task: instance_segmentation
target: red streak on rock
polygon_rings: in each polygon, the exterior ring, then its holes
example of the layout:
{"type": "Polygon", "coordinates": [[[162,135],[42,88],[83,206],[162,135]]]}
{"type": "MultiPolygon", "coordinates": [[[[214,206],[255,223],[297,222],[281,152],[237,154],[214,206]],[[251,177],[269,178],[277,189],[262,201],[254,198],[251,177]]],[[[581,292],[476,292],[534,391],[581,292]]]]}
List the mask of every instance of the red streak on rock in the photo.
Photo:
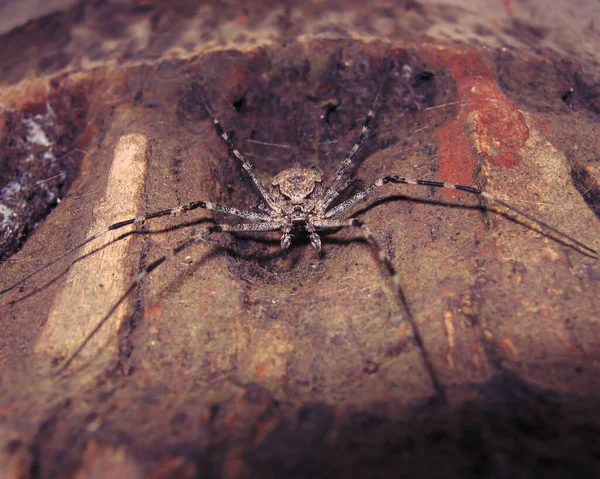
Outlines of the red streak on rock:
{"type": "MultiPolygon", "coordinates": [[[[447,69],[456,81],[457,89],[457,101],[462,103],[455,119],[438,128],[435,133],[438,144],[438,159],[441,181],[466,185],[471,185],[477,161],[477,154],[494,166],[507,168],[516,166],[519,161],[517,151],[522,148],[529,136],[529,132],[523,116],[514,104],[498,89],[491,72],[476,52],[467,50],[455,50],[445,49],[434,52],[435,59],[447,69]]],[[[460,194],[454,191],[444,191],[444,196],[447,200],[460,194]]]]}
{"type": "Polygon", "coordinates": [[[237,17],[234,22],[237,26],[241,26],[242,27],[247,25],[248,21],[248,17],[245,15],[241,15],[237,17]]]}
{"type": "MultiPolygon", "coordinates": [[[[464,133],[461,120],[460,122],[458,119],[447,123],[436,130],[435,134],[438,144],[438,155],[437,159],[439,166],[440,178],[445,182],[464,185],[470,185],[472,181],[473,173],[476,162],[473,147],[469,139],[464,133]]],[[[463,193],[453,190],[442,189],[442,193],[446,200],[460,195],[463,193]]]]}
{"type": "Polygon", "coordinates": [[[517,151],[523,147],[529,136],[529,130],[520,111],[509,100],[503,97],[495,99],[487,106],[476,112],[474,139],[479,153],[494,166],[510,168],[517,166],[519,162],[517,151]]]}

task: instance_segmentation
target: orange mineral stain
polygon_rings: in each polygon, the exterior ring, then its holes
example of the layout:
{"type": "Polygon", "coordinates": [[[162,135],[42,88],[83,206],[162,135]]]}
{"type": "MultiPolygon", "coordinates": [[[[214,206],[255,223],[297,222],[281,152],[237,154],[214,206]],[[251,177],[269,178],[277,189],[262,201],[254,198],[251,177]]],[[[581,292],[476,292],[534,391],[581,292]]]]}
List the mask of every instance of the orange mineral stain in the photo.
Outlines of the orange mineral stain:
{"type": "MultiPolygon", "coordinates": [[[[434,56],[452,75],[457,85],[457,101],[462,105],[454,120],[448,122],[436,129],[435,134],[438,145],[438,160],[441,181],[467,185],[471,184],[479,155],[494,166],[508,168],[515,167],[519,163],[518,150],[523,147],[529,136],[529,131],[522,113],[518,109],[496,86],[492,73],[475,51],[440,49],[435,51],[434,56]]],[[[455,191],[443,191],[446,200],[461,194],[455,191]]]]}

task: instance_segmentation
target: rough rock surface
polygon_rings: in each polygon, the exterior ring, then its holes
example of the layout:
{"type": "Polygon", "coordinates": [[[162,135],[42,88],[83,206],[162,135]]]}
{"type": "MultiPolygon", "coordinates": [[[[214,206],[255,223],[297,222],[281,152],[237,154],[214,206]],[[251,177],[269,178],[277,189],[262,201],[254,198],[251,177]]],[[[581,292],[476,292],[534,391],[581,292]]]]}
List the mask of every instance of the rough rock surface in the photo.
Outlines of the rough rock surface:
{"type": "MultiPolygon", "coordinates": [[[[128,227],[106,234],[0,296],[0,470],[5,477],[389,477],[535,477],[590,476],[600,473],[599,371],[600,261],[490,203],[453,191],[388,185],[353,211],[367,223],[401,275],[402,301],[373,250],[353,231],[343,229],[324,236],[321,256],[303,239],[282,256],[277,234],[217,234],[161,265],[115,308],[140,270],[213,221],[236,221],[230,217],[202,212],[152,220],[136,231],[128,227]],[[60,366],[91,337],[67,369],[60,366]]],[[[281,2],[139,2],[88,2],[16,28],[0,38],[5,55],[0,61],[0,231],[5,262],[0,267],[0,289],[4,289],[114,222],[201,199],[249,210],[262,202],[254,185],[217,137],[197,91],[201,92],[265,184],[282,170],[297,165],[319,169],[329,181],[356,139],[377,91],[382,88],[371,132],[360,149],[346,197],[387,173],[476,186],[600,250],[600,81],[592,2],[572,12],[565,1],[561,22],[547,16],[544,2],[487,2],[484,16],[467,2],[281,2]]]]}

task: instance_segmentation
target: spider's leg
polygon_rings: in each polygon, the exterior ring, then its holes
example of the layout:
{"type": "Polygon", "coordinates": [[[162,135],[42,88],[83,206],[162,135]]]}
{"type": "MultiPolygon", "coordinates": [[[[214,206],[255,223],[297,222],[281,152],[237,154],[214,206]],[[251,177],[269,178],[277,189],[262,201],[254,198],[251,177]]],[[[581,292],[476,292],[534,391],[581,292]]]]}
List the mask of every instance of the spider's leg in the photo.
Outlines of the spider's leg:
{"type": "Polygon", "coordinates": [[[116,223],[108,227],[108,230],[114,230],[132,224],[137,224],[142,223],[150,219],[172,215],[177,215],[181,213],[198,209],[204,209],[224,213],[241,217],[256,222],[266,222],[271,220],[270,215],[256,212],[245,211],[230,207],[203,201],[196,201],[178,207],[159,211],[143,215],[116,223]]]}
{"type": "Polygon", "coordinates": [[[290,234],[291,228],[290,228],[278,221],[268,221],[270,222],[242,224],[227,224],[215,225],[210,228],[212,232],[256,232],[260,231],[264,232],[275,231],[282,231],[281,246],[284,251],[289,248],[292,240],[292,235],[290,234]]]}
{"type": "Polygon", "coordinates": [[[379,179],[364,190],[358,193],[329,211],[324,215],[326,219],[332,219],[337,217],[345,212],[360,201],[366,199],[369,194],[375,190],[389,183],[404,184],[451,189],[465,192],[482,197],[505,208],[516,215],[526,219],[536,225],[543,231],[553,233],[555,242],[559,239],[586,255],[598,259],[598,252],[592,248],[586,245],[545,222],[535,218],[531,215],[503,201],[484,191],[473,187],[435,181],[416,179],[412,179],[396,176],[387,176],[379,179]]]}
{"type": "Polygon", "coordinates": [[[384,266],[392,281],[402,305],[407,314],[408,319],[412,329],[414,339],[421,352],[424,364],[431,379],[432,384],[439,398],[446,402],[446,393],[439,379],[427,352],[418,325],[413,317],[400,283],[400,278],[387,253],[379,244],[368,226],[361,221],[355,218],[348,219],[335,219],[315,220],[314,224],[317,229],[333,229],[343,227],[354,227],[359,229],[364,239],[374,248],[377,253],[379,260],[384,266]]]}
{"type": "Polygon", "coordinates": [[[356,204],[361,201],[366,199],[372,192],[387,183],[386,178],[381,178],[383,179],[379,179],[375,182],[362,191],[358,192],[347,200],[341,203],[329,211],[325,212],[324,217],[326,219],[333,219],[339,216],[344,213],[356,204]]]}
{"type": "Polygon", "coordinates": [[[281,229],[281,224],[273,222],[260,222],[262,223],[241,224],[233,225],[225,224],[212,226],[198,234],[194,234],[164,255],[152,262],[137,275],[120,298],[109,310],[79,346],[59,368],[56,373],[57,375],[65,371],[106,322],[129,295],[148,275],[162,264],[171,259],[193,245],[203,241],[213,233],[224,231],[276,231],[281,229]]]}
{"type": "Polygon", "coordinates": [[[132,224],[139,224],[152,219],[165,216],[174,215],[197,209],[204,209],[238,216],[252,221],[261,222],[268,222],[271,218],[268,214],[239,210],[234,208],[218,205],[210,202],[196,201],[178,207],[150,213],[115,223],[111,225],[106,229],[87,238],[80,243],[64,252],[48,263],[40,267],[15,283],[8,286],[0,291],[0,295],[4,294],[25,282],[32,277],[45,270],[70,254],[80,249],[87,244],[96,239],[110,232],[132,224]]]}
{"type": "Polygon", "coordinates": [[[239,224],[223,224],[211,226],[209,229],[211,232],[245,232],[260,231],[264,232],[273,231],[277,231],[282,229],[282,225],[280,222],[270,221],[268,222],[255,223],[239,224]]]}
{"type": "Polygon", "coordinates": [[[87,238],[82,242],[64,252],[51,261],[40,267],[16,282],[6,287],[0,291],[0,295],[4,294],[12,290],[34,276],[50,267],[65,257],[81,248],[92,241],[108,233],[110,230],[107,229],[99,233],[93,235],[87,238]]]}
{"type": "Polygon", "coordinates": [[[345,173],[352,163],[353,157],[356,154],[366,135],[369,130],[369,124],[374,115],[374,111],[381,89],[379,90],[373,102],[372,106],[367,115],[357,141],[345,158],[341,164],[331,185],[326,192],[320,205],[321,211],[324,211],[331,203],[339,193],[340,190],[339,185],[345,173]]]}
{"type": "Polygon", "coordinates": [[[251,178],[267,203],[272,209],[278,211],[279,207],[268,191],[254,172],[251,165],[234,145],[232,141],[224,130],[220,122],[213,114],[203,97],[199,95],[203,102],[205,108],[211,117],[213,124],[218,135],[226,145],[231,155],[241,162],[244,169],[251,178]]]}
{"type": "MultiPolygon", "coordinates": [[[[332,195],[330,199],[329,204],[330,204],[344,191],[354,182],[358,182],[357,178],[355,177],[349,177],[342,185],[342,186],[337,189],[332,195]]],[[[320,210],[324,212],[324,209],[320,210]]]]}
{"type": "Polygon", "coordinates": [[[55,374],[58,375],[68,368],[70,365],[92,339],[94,335],[98,332],[123,302],[131,293],[148,275],[162,264],[174,257],[191,246],[205,240],[213,231],[213,227],[192,236],[172,249],[166,254],[157,259],[144,268],[134,279],[122,295],[111,307],[85,339],[61,366],[57,370],[55,374]]]}

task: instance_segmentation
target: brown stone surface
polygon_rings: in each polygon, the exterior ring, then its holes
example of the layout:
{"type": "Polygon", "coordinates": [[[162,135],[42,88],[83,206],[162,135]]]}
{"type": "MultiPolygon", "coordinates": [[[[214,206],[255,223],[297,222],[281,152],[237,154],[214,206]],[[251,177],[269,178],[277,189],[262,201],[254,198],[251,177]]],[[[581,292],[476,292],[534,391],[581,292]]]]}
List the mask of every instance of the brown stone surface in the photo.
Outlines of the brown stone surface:
{"type": "MultiPolygon", "coordinates": [[[[76,351],[144,267],[212,221],[209,212],[153,220],[134,234],[126,227],[103,237],[0,296],[0,469],[6,477],[357,477],[591,476],[599,472],[598,374],[600,266],[598,261],[494,207],[482,210],[476,198],[427,188],[387,186],[355,210],[371,229],[399,272],[408,312],[373,251],[350,230],[324,236],[321,256],[302,240],[282,256],[277,234],[216,234],[156,269],[108,318],[67,369],[57,376],[57,368],[76,351]],[[417,325],[423,344],[415,339],[411,321],[417,325]]],[[[200,199],[249,210],[262,202],[253,184],[219,140],[195,91],[196,84],[264,182],[293,165],[318,168],[328,181],[355,140],[377,90],[384,84],[372,130],[357,156],[353,192],[386,174],[474,185],[555,226],[593,248],[600,249],[599,86],[596,31],[580,12],[565,11],[563,23],[546,22],[543,3],[488,2],[487,15],[478,15],[469,4],[326,2],[238,4],[136,1],[94,2],[26,24],[0,38],[7,56],[0,61],[1,151],[0,203],[19,214],[7,243],[23,248],[0,266],[0,289],[11,285],[111,223],[200,199]],[[52,176],[59,178],[50,195],[40,188],[52,176]],[[8,184],[22,195],[8,197],[8,184]],[[26,241],[20,233],[36,230],[26,241]]]]}

